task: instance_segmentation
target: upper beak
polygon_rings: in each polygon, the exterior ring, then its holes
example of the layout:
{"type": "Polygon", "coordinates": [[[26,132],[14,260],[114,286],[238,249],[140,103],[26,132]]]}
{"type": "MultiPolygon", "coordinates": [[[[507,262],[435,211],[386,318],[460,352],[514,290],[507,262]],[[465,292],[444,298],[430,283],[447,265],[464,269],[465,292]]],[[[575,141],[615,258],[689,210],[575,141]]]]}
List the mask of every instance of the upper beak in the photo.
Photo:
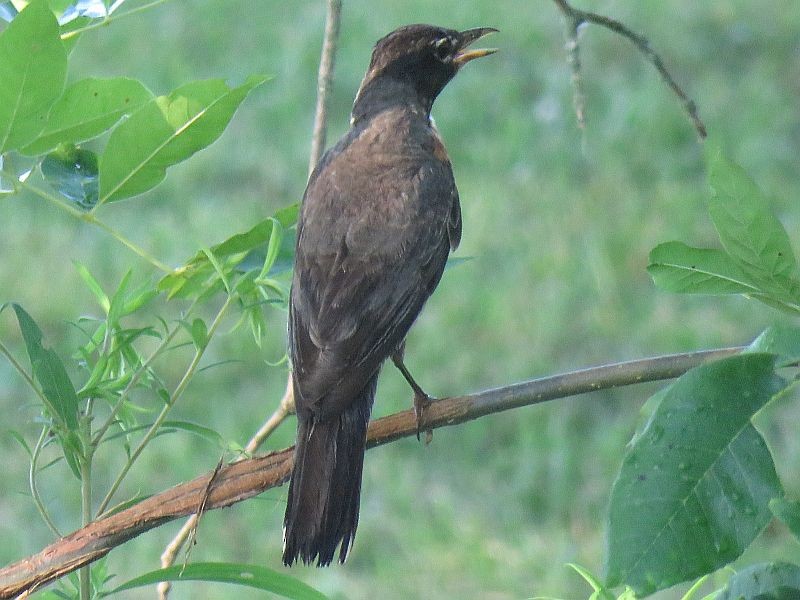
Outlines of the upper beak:
{"type": "Polygon", "coordinates": [[[490,34],[499,31],[491,27],[483,27],[466,30],[460,33],[461,39],[461,43],[453,62],[459,67],[474,59],[489,55],[496,52],[497,48],[485,48],[481,49],[467,50],[470,45],[476,41],[490,34]]]}

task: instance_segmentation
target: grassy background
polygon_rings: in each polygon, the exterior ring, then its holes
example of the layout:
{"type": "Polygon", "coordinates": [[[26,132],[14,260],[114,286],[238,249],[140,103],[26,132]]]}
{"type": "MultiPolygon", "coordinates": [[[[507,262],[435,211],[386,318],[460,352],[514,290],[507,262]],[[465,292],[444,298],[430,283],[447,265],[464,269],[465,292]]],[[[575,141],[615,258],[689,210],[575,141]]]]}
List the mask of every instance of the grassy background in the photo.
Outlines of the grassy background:
{"type": "MultiPolygon", "coordinates": [[[[439,98],[433,113],[450,152],[462,199],[465,235],[459,254],[476,258],[448,273],[409,337],[406,361],[432,395],[452,395],[600,363],[662,353],[745,343],[780,316],[741,298],[676,297],[655,290],[645,271],[648,251],[659,242],[677,238],[702,247],[716,242],[702,203],[707,193],[702,148],[679,105],[651,68],[625,40],[590,26],[581,39],[589,126],[583,134],[576,128],[560,16],[552,2],[410,1],[346,0],[331,108],[331,142],[347,129],[349,109],[375,40],[401,23],[430,22],[460,29],[487,24],[502,30],[491,42],[502,51],[465,69],[439,98]]],[[[359,535],[347,567],[294,569],[292,573],[336,598],[523,598],[536,595],[587,597],[586,586],[563,566],[570,560],[601,572],[605,502],[641,403],[658,387],[644,386],[574,398],[506,413],[436,433],[430,447],[408,439],[371,452],[366,461],[359,535]]],[[[85,35],[72,55],[71,77],[125,75],[139,78],[159,94],[190,80],[220,76],[236,83],[254,71],[276,75],[244,103],[228,130],[214,146],[171,170],[167,181],[148,195],[102,209],[101,216],[169,264],[179,265],[200,247],[214,244],[301,197],[304,186],[324,10],[323,1],[289,3],[197,0],[170,3],[85,35]]],[[[620,0],[585,3],[585,7],[620,19],[649,38],[698,105],[712,135],[770,194],[791,236],[798,230],[800,181],[800,4],[793,0],[717,0],[620,0]]],[[[69,321],[98,311],[70,261],[82,261],[111,289],[129,267],[138,282],[156,277],[147,266],[106,236],[31,197],[0,198],[0,302],[18,301],[35,317],[60,354],[67,357],[79,339],[69,321]]],[[[205,361],[235,360],[198,375],[174,415],[215,427],[225,438],[243,443],[270,412],[283,390],[285,370],[265,365],[283,355],[286,315],[271,313],[269,340],[262,351],[242,332],[220,337],[205,361]]],[[[190,559],[250,562],[280,568],[280,533],[286,490],[277,488],[249,502],[205,515],[190,559]]],[[[5,432],[0,437],[5,473],[0,486],[0,562],[11,562],[51,541],[27,495],[27,456],[5,432]]],[[[121,498],[159,490],[214,468],[219,451],[201,440],[180,433],[158,439],[131,473],[121,498]]],[[[793,427],[800,411],[786,402],[760,419],[789,491],[800,492],[800,443],[793,427]]],[[[108,567],[120,581],[157,566],[159,553],[181,524],[175,523],[149,533],[112,552],[108,567]]],[[[0,361],[1,426],[34,438],[36,409],[25,385],[4,360],[0,361]]],[[[59,465],[42,482],[42,492],[60,527],[69,531],[78,525],[79,497],[75,479],[59,465]]],[[[394,369],[385,369],[375,412],[384,415],[410,405],[410,393],[394,369]]],[[[798,552],[780,528],[771,525],[744,559],[798,552]]],[[[173,598],[262,597],[258,593],[188,583],[175,588],[173,598]]],[[[107,453],[98,466],[97,485],[107,484],[123,460],[122,451],[107,453]]],[[[0,339],[22,353],[18,332],[9,313],[0,316],[0,339]]],[[[294,424],[289,421],[269,442],[275,448],[292,443],[294,424]]],[[[173,378],[186,357],[176,353],[173,378]]],[[[172,307],[161,305],[158,314],[174,315],[172,307]]]]}

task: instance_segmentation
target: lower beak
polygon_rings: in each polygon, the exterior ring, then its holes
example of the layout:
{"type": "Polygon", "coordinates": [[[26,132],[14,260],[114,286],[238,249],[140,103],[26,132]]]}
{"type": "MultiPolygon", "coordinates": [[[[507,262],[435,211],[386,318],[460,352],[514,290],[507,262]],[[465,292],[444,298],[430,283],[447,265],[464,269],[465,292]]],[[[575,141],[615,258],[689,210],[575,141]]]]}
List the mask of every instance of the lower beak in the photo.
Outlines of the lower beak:
{"type": "Polygon", "coordinates": [[[496,52],[497,48],[490,48],[467,50],[468,46],[487,35],[497,32],[497,29],[489,27],[484,27],[480,28],[470,29],[460,33],[462,41],[461,45],[453,61],[459,67],[474,59],[489,55],[496,52]]]}

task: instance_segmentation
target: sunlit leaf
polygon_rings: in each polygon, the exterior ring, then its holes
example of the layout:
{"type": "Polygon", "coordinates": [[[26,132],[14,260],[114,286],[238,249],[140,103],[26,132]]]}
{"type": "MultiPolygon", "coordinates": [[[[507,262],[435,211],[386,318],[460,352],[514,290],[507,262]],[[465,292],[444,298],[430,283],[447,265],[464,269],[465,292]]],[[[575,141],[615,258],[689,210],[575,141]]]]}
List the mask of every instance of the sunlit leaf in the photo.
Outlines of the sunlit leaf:
{"type": "Polygon", "coordinates": [[[66,51],[59,37],[58,23],[45,0],[34,0],[18,15],[0,35],[0,118],[0,155],[11,149],[17,149],[33,141],[45,126],[48,110],[62,93],[66,75],[67,58],[66,51]]]}
{"type": "Polygon", "coordinates": [[[69,86],[51,109],[44,129],[36,140],[21,151],[26,154],[33,155],[41,154],[56,147],[62,143],[76,144],[94,138],[109,129],[125,115],[131,113],[153,98],[152,94],[140,81],[121,77],[107,79],[91,78],[80,80],[69,86]]]}
{"type": "Polygon", "coordinates": [[[263,76],[252,76],[241,86],[231,89],[221,80],[212,80],[189,83],[177,89],[169,95],[156,98],[143,106],[115,129],[100,160],[100,203],[114,201],[140,194],[154,187],[164,179],[167,168],[188,158],[217,139],[227,125],[239,105],[251,90],[268,79],[263,76]]]}

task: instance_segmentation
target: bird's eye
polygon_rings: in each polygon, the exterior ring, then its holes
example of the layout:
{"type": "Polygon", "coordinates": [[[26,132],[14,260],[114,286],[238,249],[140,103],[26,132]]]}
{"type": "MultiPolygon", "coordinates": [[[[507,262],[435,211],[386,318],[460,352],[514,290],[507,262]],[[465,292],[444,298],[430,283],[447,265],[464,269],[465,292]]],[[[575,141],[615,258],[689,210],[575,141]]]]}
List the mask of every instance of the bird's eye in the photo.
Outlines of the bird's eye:
{"type": "Polygon", "coordinates": [[[449,37],[442,37],[434,42],[434,54],[436,58],[442,62],[448,62],[452,57],[453,43],[449,37]]]}

